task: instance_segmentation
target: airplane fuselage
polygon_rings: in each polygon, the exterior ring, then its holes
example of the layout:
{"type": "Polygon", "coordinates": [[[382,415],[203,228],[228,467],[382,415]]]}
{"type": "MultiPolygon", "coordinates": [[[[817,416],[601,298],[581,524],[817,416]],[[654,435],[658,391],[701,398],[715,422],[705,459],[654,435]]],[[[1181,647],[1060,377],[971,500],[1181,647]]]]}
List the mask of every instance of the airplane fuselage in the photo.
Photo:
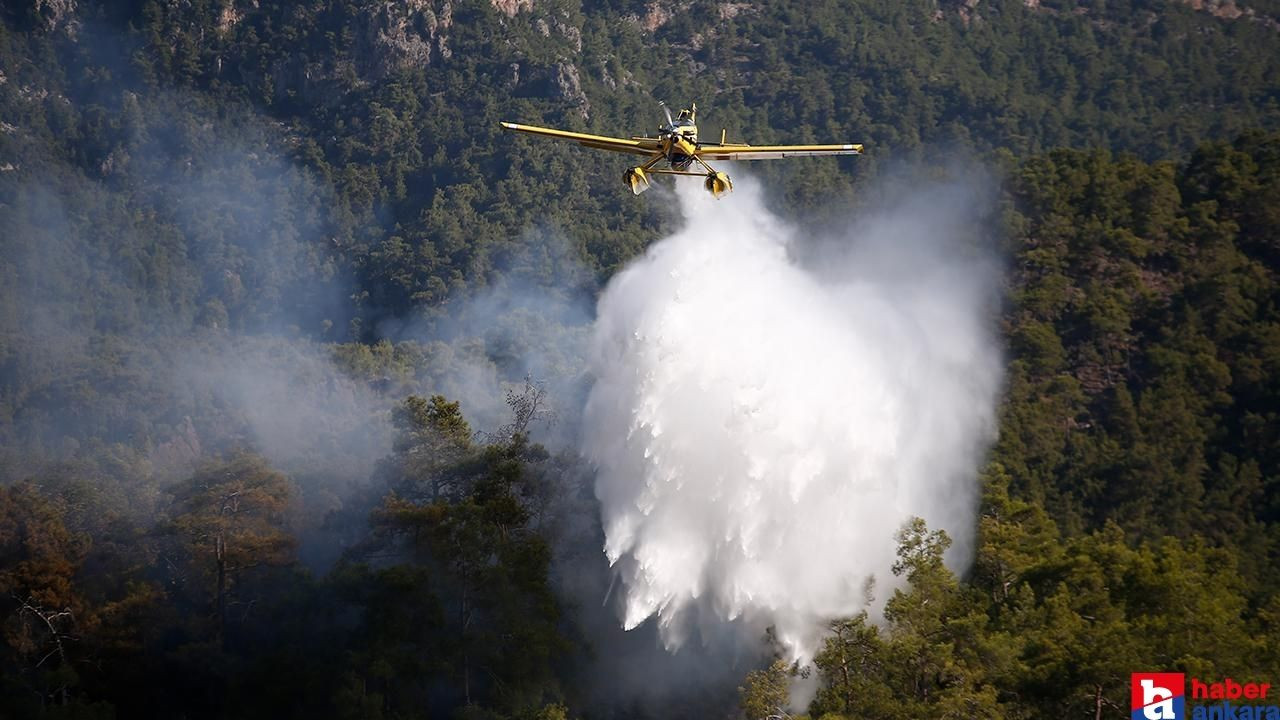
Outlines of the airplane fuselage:
{"type": "Polygon", "coordinates": [[[697,145],[698,129],[691,121],[679,120],[660,129],[660,137],[662,141],[662,148],[668,162],[673,169],[683,171],[688,169],[693,163],[697,145]]]}

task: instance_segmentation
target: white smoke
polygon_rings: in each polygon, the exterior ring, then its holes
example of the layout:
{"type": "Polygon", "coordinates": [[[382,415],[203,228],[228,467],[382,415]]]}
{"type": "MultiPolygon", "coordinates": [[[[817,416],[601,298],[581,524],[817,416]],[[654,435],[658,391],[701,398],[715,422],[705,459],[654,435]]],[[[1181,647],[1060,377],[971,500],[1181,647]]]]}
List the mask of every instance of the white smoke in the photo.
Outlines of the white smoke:
{"type": "Polygon", "coordinates": [[[977,199],[965,184],[935,184],[854,225],[817,263],[795,261],[796,231],[765,210],[759,186],[745,177],[731,198],[717,202],[692,186],[677,193],[685,225],[614,278],[600,299],[591,357],[595,381],[584,414],[583,454],[597,467],[596,493],[602,505],[606,555],[619,575],[625,595],[625,628],[656,618],[667,648],[679,647],[693,632],[732,623],[756,634],[771,626],[794,660],[809,660],[818,647],[825,621],[854,614],[868,604],[868,580],[874,578],[882,596],[894,557],[894,533],[915,515],[953,535],[961,561],[972,541],[976,469],[993,433],[1002,359],[991,329],[998,271],[989,255],[957,241],[958,227],[973,219],[977,199]]]}

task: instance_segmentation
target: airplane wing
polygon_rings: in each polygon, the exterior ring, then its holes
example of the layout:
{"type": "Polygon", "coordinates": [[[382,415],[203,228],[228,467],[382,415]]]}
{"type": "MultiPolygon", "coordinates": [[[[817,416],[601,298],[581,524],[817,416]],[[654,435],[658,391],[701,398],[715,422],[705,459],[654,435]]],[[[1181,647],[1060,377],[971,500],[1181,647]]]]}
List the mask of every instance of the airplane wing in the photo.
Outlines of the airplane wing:
{"type": "Polygon", "coordinates": [[[858,144],[764,146],[755,146],[744,144],[714,144],[704,143],[699,146],[697,153],[703,160],[755,160],[834,155],[853,155],[862,154],[864,145],[858,144]]]}
{"type": "Polygon", "coordinates": [[[626,139],[601,136],[506,122],[502,122],[501,126],[506,129],[562,140],[571,141],[586,147],[649,156],[659,151],[657,138],[640,138],[626,139]]]}

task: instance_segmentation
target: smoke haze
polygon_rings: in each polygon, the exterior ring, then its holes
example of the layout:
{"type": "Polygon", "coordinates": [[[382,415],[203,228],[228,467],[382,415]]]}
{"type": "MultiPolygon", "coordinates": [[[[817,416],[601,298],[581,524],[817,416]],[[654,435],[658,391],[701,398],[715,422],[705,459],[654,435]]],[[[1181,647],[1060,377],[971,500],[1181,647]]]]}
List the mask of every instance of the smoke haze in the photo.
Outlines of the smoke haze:
{"type": "MultiPolygon", "coordinates": [[[[95,176],[62,181],[62,159],[34,161],[0,216],[6,258],[0,321],[0,385],[36,389],[0,399],[14,411],[0,438],[41,452],[0,453],[0,479],[25,478],[43,461],[95,456],[102,442],[138,449],[133,471],[161,488],[188,476],[201,460],[251,447],[296,481],[314,519],[341,508],[357,534],[368,514],[356,492],[391,446],[390,409],[406,395],[440,393],[460,402],[473,429],[495,430],[508,420],[504,394],[530,377],[547,388],[552,421],[533,426],[535,438],[556,449],[578,437],[593,467],[603,533],[594,524],[595,504],[575,496],[558,522],[558,587],[583,603],[581,624],[611,673],[607,702],[653,695],[655,685],[721,707],[759,653],[759,637],[771,625],[794,658],[812,657],[824,620],[863,608],[867,579],[889,580],[895,529],[912,514],[953,532],[962,558],[972,522],[974,469],[991,431],[1000,364],[985,318],[997,274],[990,259],[961,254],[953,227],[971,218],[981,199],[961,185],[936,185],[831,238],[805,238],[765,209],[760,188],[741,177],[736,195],[716,203],[692,183],[666,198],[688,221],[614,279],[592,313],[596,276],[555,230],[530,230],[503,253],[489,287],[452,300],[431,319],[368,313],[381,344],[354,343],[362,310],[350,301],[360,285],[341,256],[351,242],[331,218],[328,182],[287,159],[288,134],[250,115],[193,126],[158,102],[131,111],[133,95],[121,92],[121,108],[137,125],[95,176]],[[125,196],[164,221],[164,233],[136,225],[125,196]],[[700,645],[670,656],[653,642],[654,627],[669,650],[696,636],[700,645]],[[612,589],[597,547],[602,539],[617,582],[612,589]],[[584,364],[596,380],[583,414],[584,364]],[[628,627],[645,630],[619,638],[614,610],[628,627]]],[[[302,555],[313,568],[327,567],[347,540],[304,528],[302,555]]],[[[557,490],[572,496],[569,478],[557,490]]]]}
{"type": "Polygon", "coordinates": [[[866,608],[870,581],[884,598],[898,527],[915,515],[956,538],[956,560],[971,548],[977,465],[993,436],[1002,360],[991,328],[998,273],[993,257],[958,238],[989,205],[973,188],[982,181],[936,183],[898,196],[878,212],[831,238],[805,238],[765,209],[760,186],[744,177],[733,197],[717,203],[691,184],[677,189],[685,225],[613,279],[600,299],[590,358],[594,383],[584,413],[583,453],[596,468],[607,557],[625,594],[622,622],[629,629],[655,618],[666,647],[675,650],[696,634],[706,638],[728,623],[758,638],[770,626],[793,659],[809,660],[817,650],[824,622],[866,608]]]}

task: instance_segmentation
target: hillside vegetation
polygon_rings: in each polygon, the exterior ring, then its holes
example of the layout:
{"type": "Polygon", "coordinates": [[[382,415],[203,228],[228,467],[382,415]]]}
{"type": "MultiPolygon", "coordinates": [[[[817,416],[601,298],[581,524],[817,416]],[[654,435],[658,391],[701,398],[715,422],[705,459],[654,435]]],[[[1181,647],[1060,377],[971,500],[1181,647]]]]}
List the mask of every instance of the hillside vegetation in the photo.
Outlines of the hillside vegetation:
{"type": "MultiPolygon", "coordinates": [[[[611,274],[678,222],[660,202],[632,198],[620,182],[625,160],[502,134],[498,120],[536,122],[609,134],[642,134],[658,122],[657,100],[699,103],[702,128],[751,142],[865,142],[865,157],[753,165],[778,213],[806,227],[825,227],[872,201],[877,183],[907,165],[945,174],[959,162],[992,168],[1002,179],[991,223],[1008,261],[1000,323],[1010,360],[998,440],[984,469],[977,553],[960,578],[940,562],[950,539],[917,523],[899,535],[900,590],[887,600],[883,624],[862,616],[838,620],[818,661],[813,718],[1128,716],[1129,672],[1157,669],[1264,682],[1280,674],[1280,2],[877,0],[856,3],[515,0],[39,2],[0,8],[0,715],[7,717],[533,718],[670,716],[639,703],[604,703],[587,687],[594,649],[583,610],[555,590],[568,547],[601,565],[588,472],[539,425],[553,408],[571,435],[592,298],[611,274]]],[[[790,669],[778,662],[741,675],[741,693],[713,693],[701,715],[763,717],[779,708],[790,669]]]]}

